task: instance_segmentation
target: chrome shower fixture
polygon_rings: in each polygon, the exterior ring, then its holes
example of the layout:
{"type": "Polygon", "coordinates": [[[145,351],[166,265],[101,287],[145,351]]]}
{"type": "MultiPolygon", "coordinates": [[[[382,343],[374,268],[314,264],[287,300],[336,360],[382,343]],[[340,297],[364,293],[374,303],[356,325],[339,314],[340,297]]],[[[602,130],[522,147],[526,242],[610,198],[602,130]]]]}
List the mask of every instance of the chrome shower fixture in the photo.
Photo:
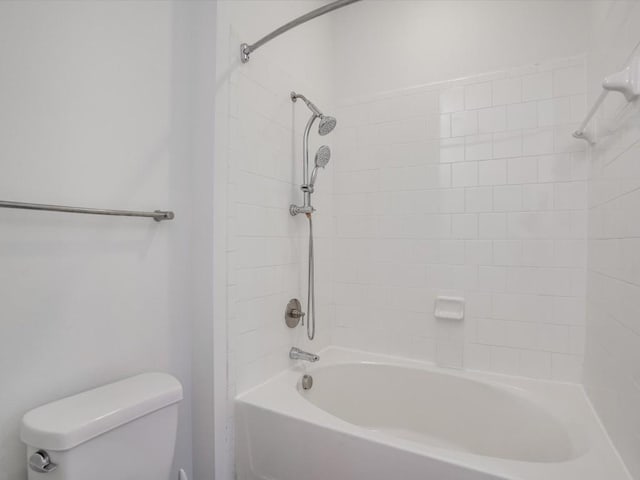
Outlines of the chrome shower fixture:
{"type": "Polygon", "coordinates": [[[303,95],[292,91],[290,95],[293,102],[296,102],[298,98],[302,99],[308,107],[312,112],[316,118],[320,118],[318,133],[322,136],[326,135],[332,131],[335,127],[337,123],[336,119],[330,116],[326,116],[318,109],[314,103],[309,100],[303,95]]]}
{"type": "Polygon", "coordinates": [[[337,120],[333,117],[324,115],[320,109],[312,102],[303,95],[295,92],[291,92],[290,97],[294,103],[301,98],[312,113],[312,115],[306,125],[303,137],[303,180],[300,188],[303,193],[303,205],[290,205],[290,214],[294,216],[301,213],[310,214],[316,211],[311,204],[311,195],[314,190],[314,185],[318,168],[323,168],[328,163],[330,156],[330,151],[328,146],[322,146],[316,155],[316,165],[311,176],[309,174],[309,134],[314,122],[319,119],[318,135],[324,136],[333,131],[337,124],[337,120]]]}
{"type": "Polygon", "coordinates": [[[313,194],[313,188],[315,184],[317,173],[319,168],[325,168],[329,161],[331,156],[331,152],[329,147],[323,144],[318,150],[315,156],[315,166],[312,172],[309,185],[313,194]]]}
{"type": "Polygon", "coordinates": [[[321,115],[322,117],[322,112],[309,100],[303,95],[295,92],[291,92],[290,97],[291,95],[291,98],[294,103],[296,102],[298,98],[302,99],[310,110],[316,115],[320,117],[321,115]]]}
{"type": "Polygon", "coordinates": [[[334,117],[328,116],[322,116],[319,125],[319,134],[322,136],[326,135],[332,131],[335,127],[338,121],[334,117]]]}
{"type": "Polygon", "coordinates": [[[318,150],[315,156],[315,164],[316,168],[325,168],[330,160],[331,154],[331,149],[326,145],[322,145],[318,150]]]}
{"type": "Polygon", "coordinates": [[[338,121],[333,117],[324,115],[319,108],[303,95],[291,91],[290,95],[292,102],[296,102],[298,98],[302,99],[313,114],[306,125],[303,137],[303,176],[301,188],[304,198],[303,206],[290,205],[290,214],[294,216],[301,213],[306,214],[309,223],[308,278],[307,301],[307,336],[309,340],[313,340],[315,336],[316,319],[315,302],[315,274],[314,243],[312,214],[315,210],[311,204],[311,195],[314,191],[314,186],[319,168],[325,168],[331,157],[331,149],[326,145],[322,145],[315,154],[315,165],[310,176],[309,173],[309,134],[314,122],[319,119],[318,133],[322,136],[329,134],[335,127],[338,121]]]}

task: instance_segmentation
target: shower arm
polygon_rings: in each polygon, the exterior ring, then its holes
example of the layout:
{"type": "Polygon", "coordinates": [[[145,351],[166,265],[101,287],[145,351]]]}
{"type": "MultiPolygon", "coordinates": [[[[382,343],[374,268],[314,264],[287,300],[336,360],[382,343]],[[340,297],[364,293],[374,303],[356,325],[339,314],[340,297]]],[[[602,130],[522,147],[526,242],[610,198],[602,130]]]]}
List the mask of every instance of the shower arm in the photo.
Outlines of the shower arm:
{"type": "Polygon", "coordinates": [[[291,92],[290,97],[293,103],[297,102],[297,99],[302,99],[307,106],[312,112],[312,113],[318,117],[322,117],[323,113],[319,110],[317,106],[302,94],[294,92],[291,92]]]}

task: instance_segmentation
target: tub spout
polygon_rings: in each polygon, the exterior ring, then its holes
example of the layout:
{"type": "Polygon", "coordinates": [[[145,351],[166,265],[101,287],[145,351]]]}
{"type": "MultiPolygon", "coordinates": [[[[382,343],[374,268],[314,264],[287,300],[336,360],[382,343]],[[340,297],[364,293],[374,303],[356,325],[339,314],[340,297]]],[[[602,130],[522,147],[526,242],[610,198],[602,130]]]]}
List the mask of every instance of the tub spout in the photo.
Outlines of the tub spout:
{"type": "Polygon", "coordinates": [[[289,353],[289,358],[293,360],[302,360],[310,362],[316,362],[320,359],[318,355],[307,352],[295,347],[292,347],[289,353]]]}

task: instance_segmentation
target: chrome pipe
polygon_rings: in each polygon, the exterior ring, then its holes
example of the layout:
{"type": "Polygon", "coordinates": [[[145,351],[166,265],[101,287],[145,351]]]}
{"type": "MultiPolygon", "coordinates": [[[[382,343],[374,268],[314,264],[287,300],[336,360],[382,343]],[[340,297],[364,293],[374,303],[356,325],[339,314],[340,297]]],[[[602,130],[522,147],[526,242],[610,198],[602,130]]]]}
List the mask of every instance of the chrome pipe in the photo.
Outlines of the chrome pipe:
{"type": "Polygon", "coordinates": [[[321,117],[323,116],[322,112],[319,110],[317,106],[303,95],[295,92],[291,92],[290,96],[292,101],[295,103],[299,98],[303,100],[307,106],[316,116],[321,117]]]}
{"type": "Polygon", "coordinates": [[[291,29],[296,27],[313,19],[335,10],[356,2],[361,0],[338,0],[324,6],[316,9],[293,20],[280,27],[262,38],[253,44],[241,43],[241,59],[242,63],[247,63],[250,59],[250,54],[266,43],[291,29]]]}
{"type": "Polygon", "coordinates": [[[117,210],[74,207],[55,205],[30,203],[7,201],[0,201],[0,208],[20,209],[42,211],[49,211],[67,213],[73,213],[99,215],[117,216],[140,217],[152,218],[158,222],[165,220],[171,220],[175,218],[174,212],[169,211],[163,211],[157,210],[152,212],[140,211],[117,210]]]}

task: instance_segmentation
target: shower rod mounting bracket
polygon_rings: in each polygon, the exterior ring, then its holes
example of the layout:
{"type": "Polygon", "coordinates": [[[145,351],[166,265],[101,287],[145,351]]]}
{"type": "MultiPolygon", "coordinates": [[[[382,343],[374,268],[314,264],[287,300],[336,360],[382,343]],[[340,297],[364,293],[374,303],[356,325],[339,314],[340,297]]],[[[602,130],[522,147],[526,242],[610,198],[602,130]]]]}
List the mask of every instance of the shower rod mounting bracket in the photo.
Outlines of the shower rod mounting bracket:
{"type": "Polygon", "coordinates": [[[243,64],[249,63],[250,58],[250,54],[266,43],[291,29],[309,21],[315,18],[351,4],[362,0],[338,0],[318,8],[296,18],[273,31],[252,44],[242,43],[240,47],[240,59],[243,64]]]}
{"type": "Polygon", "coordinates": [[[250,55],[251,51],[250,47],[247,43],[243,43],[240,45],[241,55],[241,61],[244,65],[244,63],[248,63],[250,59],[250,55]]]}

